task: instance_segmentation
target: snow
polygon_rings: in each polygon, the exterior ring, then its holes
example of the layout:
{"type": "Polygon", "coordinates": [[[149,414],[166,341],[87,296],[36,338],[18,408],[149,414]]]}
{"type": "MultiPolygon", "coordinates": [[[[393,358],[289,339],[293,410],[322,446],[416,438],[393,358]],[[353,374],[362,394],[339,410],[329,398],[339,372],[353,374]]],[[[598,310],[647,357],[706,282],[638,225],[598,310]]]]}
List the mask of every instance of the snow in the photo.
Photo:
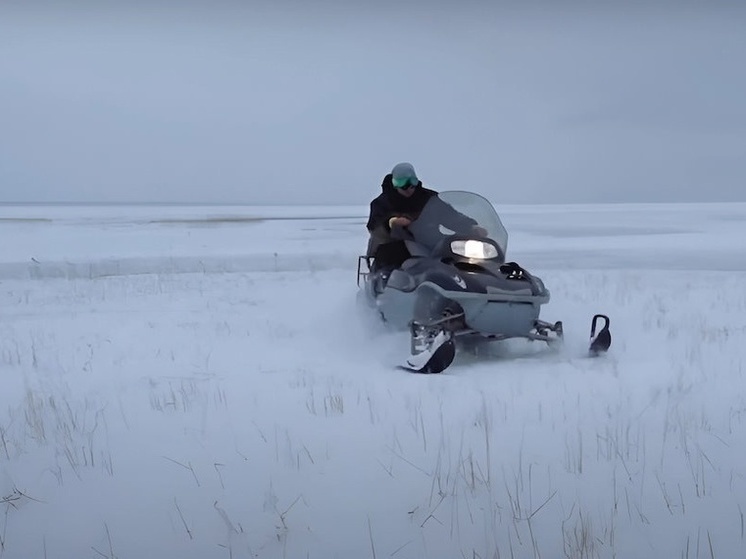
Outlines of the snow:
{"type": "Polygon", "coordinates": [[[566,347],[557,354],[525,341],[496,345],[489,356],[462,353],[442,376],[411,375],[393,369],[409,348],[407,335],[388,331],[356,306],[355,263],[365,244],[365,207],[0,206],[0,477],[0,554],[3,558],[52,557],[395,557],[734,557],[745,555],[746,464],[745,326],[746,298],[746,204],[649,205],[497,206],[510,235],[509,256],[542,277],[553,295],[541,318],[565,321],[566,347]],[[595,360],[582,357],[595,312],[609,313],[614,339],[611,353],[595,360]]]}

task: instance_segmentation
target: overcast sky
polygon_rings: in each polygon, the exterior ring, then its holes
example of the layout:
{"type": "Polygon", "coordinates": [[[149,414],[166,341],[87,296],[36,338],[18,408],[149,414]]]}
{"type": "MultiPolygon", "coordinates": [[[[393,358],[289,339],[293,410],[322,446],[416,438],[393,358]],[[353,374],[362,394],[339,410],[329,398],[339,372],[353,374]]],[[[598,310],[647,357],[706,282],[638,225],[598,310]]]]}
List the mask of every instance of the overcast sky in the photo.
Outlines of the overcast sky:
{"type": "Polygon", "coordinates": [[[497,202],[710,201],[746,200],[746,9],[738,3],[686,2],[659,3],[657,9],[632,9],[632,2],[580,2],[509,8],[527,2],[399,2],[339,3],[268,1],[149,2],[134,0],[84,2],[0,0],[0,202],[54,202],[367,203],[378,191],[381,178],[397,161],[412,161],[426,185],[439,189],[475,189],[497,202]]]}

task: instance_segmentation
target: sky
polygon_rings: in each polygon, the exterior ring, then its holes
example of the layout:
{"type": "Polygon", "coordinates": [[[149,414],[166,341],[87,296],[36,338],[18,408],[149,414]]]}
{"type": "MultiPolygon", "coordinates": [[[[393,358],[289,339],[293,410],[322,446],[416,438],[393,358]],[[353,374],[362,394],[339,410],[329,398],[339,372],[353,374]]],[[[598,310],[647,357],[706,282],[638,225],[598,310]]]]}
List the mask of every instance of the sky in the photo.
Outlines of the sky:
{"type": "Polygon", "coordinates": [[[661,2],[643,6],[626,2],[519,3],[455,2],[314,3],[312,9],[301,2],[58,2],[7,0],[0,3],[0,202],[129,202],[285,204],[364,204],[379,192],[380,179],[399,161],[412,161],[425,184],[435,189],[476,189],[495,202],[521,203],[734,201],[746,199],[746,72],[746,9],[735,2],[661,2]]]}
{"type": "Polygon", "coordinates": [[[565,344],[550,351],[545,344],[513,340],[473,351],[460,345],[454,363],[440,375],[409,374],[395,368],[410,355],[409,332],[386,329],[373,308],[356,305],[355,264],[366,239],[363,220],[337,208],[71,207],[0,207],[0,239],[15,239],[0,251],[0,550],[3,559],[54,557],[226,559],[471,558],[733,558],[746,556],[746,410],[745,277],[746,203],[516,206],[501,213],[510,234],[508,256],[542,279],[552,294],[540,317],[564,322],[565,344]],[[600,311],[610,316],[613,342],[609,353],[594,360],[586,356],[591,317],[600,311]]]}

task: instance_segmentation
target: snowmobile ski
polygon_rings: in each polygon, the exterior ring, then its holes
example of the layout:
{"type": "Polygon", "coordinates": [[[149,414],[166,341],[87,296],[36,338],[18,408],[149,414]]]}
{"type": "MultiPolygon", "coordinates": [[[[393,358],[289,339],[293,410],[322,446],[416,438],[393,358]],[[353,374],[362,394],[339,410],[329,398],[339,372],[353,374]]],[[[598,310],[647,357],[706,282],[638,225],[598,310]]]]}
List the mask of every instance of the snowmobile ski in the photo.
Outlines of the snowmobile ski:
{"type": "Polygon", "coordinates": [[[455,344],[450,333],[445,330],[440,330],[435,334],[422,333],[418,337],[413,333],[413,351],[418,351],[408,358],[406,364],[398,368],[412,372],[427,374],[435,374],[440,373],[448,367],[453,361],[455,357],[455,344]],[[417,345],[423,338],[427,338],[423,347],[417,347],[417,345]]]}
{"type": "Polygon", "coordinates": [[[612,341],[611,334],[609,329],[610,323],[608,316],[601,314],[595,314],[592,320],[590,338],[589,355],[593,357],[597,356],[608,351],[612,341]],[[596,334],[597,323],[600,319],[604,321],[604,325],[596,334]]]}

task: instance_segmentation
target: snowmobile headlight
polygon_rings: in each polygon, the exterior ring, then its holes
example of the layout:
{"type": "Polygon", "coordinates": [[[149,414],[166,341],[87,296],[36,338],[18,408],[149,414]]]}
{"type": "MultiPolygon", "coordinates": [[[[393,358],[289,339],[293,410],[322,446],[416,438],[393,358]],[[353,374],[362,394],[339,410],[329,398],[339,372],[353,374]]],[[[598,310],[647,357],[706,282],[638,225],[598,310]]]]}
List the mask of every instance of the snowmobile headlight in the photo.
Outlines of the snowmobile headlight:
{"type": "Polygon", "coordinates": [[[477,240],[456,240],[451,242],[451,248],[452,252],[463,257],[479,259],[490,259],[498,257],[498,253],[496,247],[492,244],[477,240]]]}

